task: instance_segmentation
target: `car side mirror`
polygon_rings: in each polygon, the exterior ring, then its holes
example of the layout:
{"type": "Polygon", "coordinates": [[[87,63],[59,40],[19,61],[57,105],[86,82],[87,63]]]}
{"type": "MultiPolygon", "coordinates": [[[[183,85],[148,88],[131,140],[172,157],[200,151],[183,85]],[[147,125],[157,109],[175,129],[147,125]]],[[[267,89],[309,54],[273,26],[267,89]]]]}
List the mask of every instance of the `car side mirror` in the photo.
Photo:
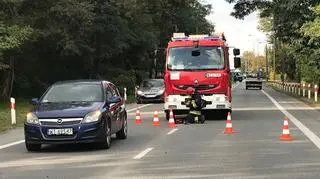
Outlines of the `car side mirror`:
{"type": "Polygon", "coordinates": [[[234,48],[233,51],[233,55],[235,56],[240,55],[240,49],[234,48]]]}
{"type": "Polygon", "coordinates": [[[234,68],[240,68],[241,66],[241,58],[239,57],[234,57],[234,68]]]}
{"type": "Polygon", "coordinates": [[[108,102],[110,103],[108,104],[112,104],[116,103],[121,102],[122,98],[121,100],[121,97],[118,96],[115,96],[111,97],[111,98],[108,102]]]}
{"type": "Polygon", "coordinates": [[[33,105],[37,105],[39,102],[38,98],[32,98],[31,103],[33,105]]]}

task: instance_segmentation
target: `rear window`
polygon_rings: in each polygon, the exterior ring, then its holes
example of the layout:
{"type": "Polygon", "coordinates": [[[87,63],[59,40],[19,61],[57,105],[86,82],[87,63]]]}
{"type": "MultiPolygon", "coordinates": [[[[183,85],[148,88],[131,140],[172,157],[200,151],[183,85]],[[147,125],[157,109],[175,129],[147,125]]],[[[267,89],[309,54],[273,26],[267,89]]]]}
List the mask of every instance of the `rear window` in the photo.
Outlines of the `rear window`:
{"type": "Polygon", "coordinates": [[[95,84],[74,83],[72,83],[74,84],[65,84],[55,85],[50,88],[44,96],[41,101],[42,102],[46,103],[47,102],[99,102],[103,101],[104,96],[103,95],[103,90],[100,84],[95,84]]]}

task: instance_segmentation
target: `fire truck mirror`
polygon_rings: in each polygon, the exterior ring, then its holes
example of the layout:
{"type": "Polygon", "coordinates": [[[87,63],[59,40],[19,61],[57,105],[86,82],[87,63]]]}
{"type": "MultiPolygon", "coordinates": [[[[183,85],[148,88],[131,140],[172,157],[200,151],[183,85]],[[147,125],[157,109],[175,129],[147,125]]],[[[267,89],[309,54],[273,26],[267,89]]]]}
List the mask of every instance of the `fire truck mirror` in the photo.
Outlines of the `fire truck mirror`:
{"type": "Polygon", "coordinates": [[[234,68],[240,68],[241,66],[241,58],[239,57],[234,57],[234,68]]]}
{"type": "Polygon", "coordinates": [[[240,55],[240,49],[234,48],[233,51],[234,56],[240,55]]]}
{"type": "Polygon", "coordinates": [[[198,50],[193,50],[192,52],[192,56],[200,56],[200,51],[198,50]]]}

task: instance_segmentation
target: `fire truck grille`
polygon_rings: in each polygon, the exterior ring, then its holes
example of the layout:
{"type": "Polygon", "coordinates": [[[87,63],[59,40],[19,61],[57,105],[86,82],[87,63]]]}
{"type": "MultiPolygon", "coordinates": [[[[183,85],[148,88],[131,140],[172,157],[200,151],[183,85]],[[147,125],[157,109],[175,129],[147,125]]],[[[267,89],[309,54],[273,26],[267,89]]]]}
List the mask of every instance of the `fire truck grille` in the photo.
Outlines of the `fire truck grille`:
{"type": "Polygon", "coordinates": [[[196,86],[192,85],[176,85],[175,87],[182,90],[185,90],[189,87],[191,87],[197,90],[208,90],[213,89],[217,86],[215,85],[200,85],[196,86]]]}

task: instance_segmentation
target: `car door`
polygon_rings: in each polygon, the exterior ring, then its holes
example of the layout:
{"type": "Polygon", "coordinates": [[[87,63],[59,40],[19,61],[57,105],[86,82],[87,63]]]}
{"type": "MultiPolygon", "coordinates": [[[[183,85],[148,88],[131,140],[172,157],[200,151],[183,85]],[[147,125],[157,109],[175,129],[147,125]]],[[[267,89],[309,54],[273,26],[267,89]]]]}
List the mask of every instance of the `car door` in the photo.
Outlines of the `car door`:
{"type": "MultiPolygon", "coordinates": [[[[123,110],[123,102],[121,99],[121,101],[115,104],[114,105],[116,109],[116,122],[115,120],[117,128],[116,131],[117,129],[117,131],[121,129],[122,127],[122,122],[124,122],[120,119],[122,119],[121,114],[123,110]]],[[[117,88],[111,83],[110,84],[110,88],[111,86],[113,96],[115,96],[121,98],[121,96],[117,88]]]]}
{"type": "MultiPolygon", "coordinates": [[[[111,132],[113,133],[117,131],[117,124],[116,124],[118,112],[117,109],[117,105],[115,104],[108,104],[109,112],[110,110],[111,120],[111,132]]],[[[114,93],[112,88],[109,83],[108,85],[105,85],[105,89],[107,101],[108,103],[111,100],[114,95],[114,93]]]]}

